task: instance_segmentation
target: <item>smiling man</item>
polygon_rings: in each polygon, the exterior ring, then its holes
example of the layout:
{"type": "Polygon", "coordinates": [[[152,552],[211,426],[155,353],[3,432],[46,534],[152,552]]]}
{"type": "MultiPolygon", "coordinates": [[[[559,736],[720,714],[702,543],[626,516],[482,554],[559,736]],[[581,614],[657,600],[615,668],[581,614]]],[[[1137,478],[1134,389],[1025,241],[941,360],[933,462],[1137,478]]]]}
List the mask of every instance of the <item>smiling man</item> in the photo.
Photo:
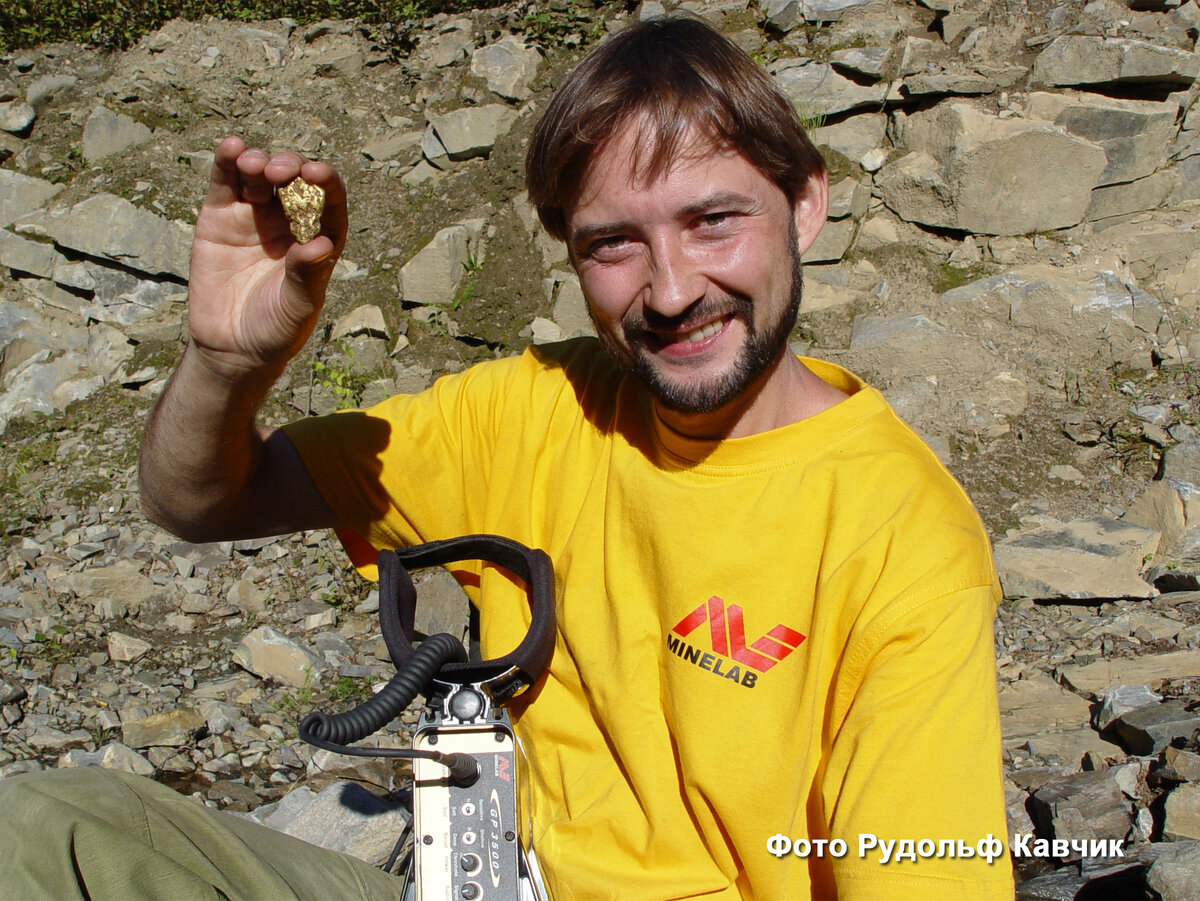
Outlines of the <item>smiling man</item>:
{"type": "MultiPolygon", "coordinates": [[[[1008,859],[990,860],[1005,832],[991,630],[997,587],[984,530],[962,490],[878,394],[844,369],[787,352],[802,292],[800,259],[823,227],[827,189],[823,164],[788,102],[746,54],[698,19],[640,22],[602,44],[563,83],[537,125],[526,164],[529,194],[550,234],[566,241],[600,339],[543,346],[442,379],[424,394],[392,398],[377,407],[259,431],[253,411],[313,329],[347,228],[345,192],[332,168],[285,153],[272,158],[232,137],[218,146],[211,189],[197,224],[191,275],[189,346],[147,429],[142,462],[143,499],[152,518],[194,541],[335,526],[357,564],[368,570],[377,550],[477,532],[495,532],[547,551],[555,566],[559,631],[549,673],[515,711],[516,728],[528,751],[533,841],[556,899],[1012,898],[1008,859]],[[274,191],[299,174],[327,191],[322,234],[303,246],[291,239],[274,191]]],[[[242,853],[192,822],[180,828],[204,857],[178,881],[176,896],[194,896],[204,884],[246,895],[281,876],[298,897],[328,897],[330,877],[357,895],[386,897],[388,878],[319,852],[299,853],[241,823],[242,853]]],[[[481,611],[484,655],[509,651],[524,633],[525,591],[492,567],[476,566],[462,578],[481,611]]],[[[77,823],[54,843],[85,882],[102,842],[77,823]]],[[[44,779],[11,791],[33,825],[60,822],[44,779]]],[[[139,873],[167,871],[165,841],[137,836],[139,873]]],[[[182,815],[140,789],[138,804],[170,824],[182,815]]]]}

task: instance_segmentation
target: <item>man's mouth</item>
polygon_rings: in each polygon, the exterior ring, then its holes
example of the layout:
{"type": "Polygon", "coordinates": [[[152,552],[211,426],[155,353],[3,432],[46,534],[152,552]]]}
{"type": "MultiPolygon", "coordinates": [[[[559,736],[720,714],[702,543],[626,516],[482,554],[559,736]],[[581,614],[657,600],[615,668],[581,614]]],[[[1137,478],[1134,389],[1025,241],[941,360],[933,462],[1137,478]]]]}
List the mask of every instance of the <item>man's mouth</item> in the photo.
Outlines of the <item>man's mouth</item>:
{"type": "Polygon", "coordinates": [[[679,329],[668,332],[653,330],[647,330],[646,334],[651,340],[653,344],[661,348],[676,347],[699,344],[721,333],[732,319],[735,314],[729,313],[719,318],[708,321],[701,325],[679,329]]]}

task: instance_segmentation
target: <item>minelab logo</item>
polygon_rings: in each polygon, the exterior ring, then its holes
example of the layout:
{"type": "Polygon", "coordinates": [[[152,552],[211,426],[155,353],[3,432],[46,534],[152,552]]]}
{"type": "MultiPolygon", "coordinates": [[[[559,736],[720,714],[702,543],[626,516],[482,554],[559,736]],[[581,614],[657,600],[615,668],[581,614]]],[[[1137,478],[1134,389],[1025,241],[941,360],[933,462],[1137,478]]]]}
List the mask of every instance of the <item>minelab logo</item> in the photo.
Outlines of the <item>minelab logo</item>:
{"type": "Polygon", "coordinates": [[[780,623],[750,645],[746,644],[743,611],[739,605],[726,605],[720,597],[714,596],[678,622],[667,637],[667,644],[670,651],[686,661],[712,673],[748,688],[755,687],[759,673],[764,673],[791,654],[807,637],[780,623]],[[712,654],[682,640],[708,621],[712,654]]]}

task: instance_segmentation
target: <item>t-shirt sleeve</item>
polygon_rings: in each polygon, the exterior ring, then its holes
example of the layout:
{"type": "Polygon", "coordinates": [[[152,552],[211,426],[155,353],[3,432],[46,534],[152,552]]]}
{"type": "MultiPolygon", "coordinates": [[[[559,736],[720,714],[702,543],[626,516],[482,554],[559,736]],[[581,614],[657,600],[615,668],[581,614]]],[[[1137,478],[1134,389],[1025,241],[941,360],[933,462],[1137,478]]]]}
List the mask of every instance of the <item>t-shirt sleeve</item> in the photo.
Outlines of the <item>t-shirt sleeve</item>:
{"type": "Polygon", "coordinates": [[[832,836],[847,841],[848,854],[832,863],[839,899],[1012,899],[1011,861],[1005,852],[990,864],[978,854],[987,848],[1003,851],[1006,838],[992,628],[997,592],[993,584],[968,588],[900,606],[871,625],[869,636],[859,645],[861,681],[838,690],[848,708],[830,752],[822,788],[832,836]],[[974,856],[957,856],[960,848],[975,851],[974,856]],[[901,850],[918,852],[896,859],[901,850]]]}
{"type": "Polygon", "coordinates": [[[440,380],[420,394],[395,396],[367,410],[354,410],[295,421],[283,428],[322,495],[343,524],[338,533],[354,564],[371,578],[377,549],[412,545],[482,530],[476,515],[480,498],[485,497],[509,380],[520,363],[516,358],[483,365],[440,380]]]}

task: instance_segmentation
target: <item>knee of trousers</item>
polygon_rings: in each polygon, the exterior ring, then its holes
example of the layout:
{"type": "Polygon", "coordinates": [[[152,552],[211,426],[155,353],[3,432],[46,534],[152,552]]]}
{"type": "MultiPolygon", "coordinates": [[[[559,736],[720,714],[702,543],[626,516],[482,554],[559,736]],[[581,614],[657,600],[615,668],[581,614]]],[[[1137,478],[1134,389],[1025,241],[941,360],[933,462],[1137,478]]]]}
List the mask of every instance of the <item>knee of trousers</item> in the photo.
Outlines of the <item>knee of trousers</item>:
{"type": "Polygon", "coordinates": [[[98,819],[119,824],[135,801],[125,785],[126,780],[138,778],[95,767],[82,767],[69,769],[43,771],[0,779],[0,820],[13,841],[35,848],[42,836],[61,836],[85,818],[94,822],[98,819]]]}

